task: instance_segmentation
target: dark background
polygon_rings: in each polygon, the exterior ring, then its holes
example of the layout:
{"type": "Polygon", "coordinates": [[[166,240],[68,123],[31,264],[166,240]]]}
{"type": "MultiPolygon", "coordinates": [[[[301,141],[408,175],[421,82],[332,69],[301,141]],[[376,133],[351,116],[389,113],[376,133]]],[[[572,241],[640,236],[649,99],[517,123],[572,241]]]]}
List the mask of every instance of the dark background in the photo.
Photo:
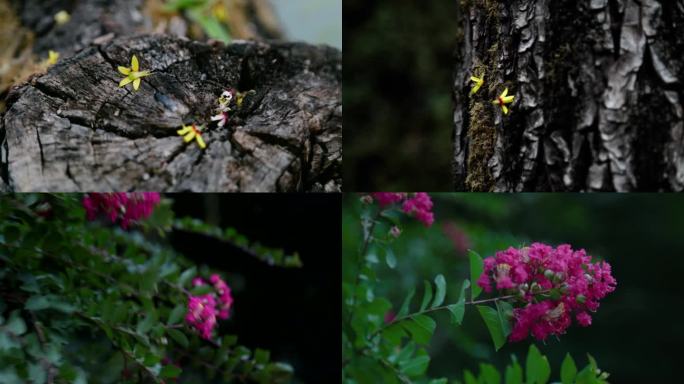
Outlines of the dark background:
{"type": "MultiPolygon", "coordinates": [[[[463,378],[463,370],[478,371],[480,362],[492,363],[502,371],[513,353],[523,360],[532,342],[550,359],[553,380],[558,380],[561,362],[567,352],[571,353],[580,368],[587,364],[587,352],[595,357],[600,368],[610,373],[610,383],[681,383],[681,347],[684,343],[683,309],[684,287],[684,196],[672,194],[455,194],[434,194],[436,223],[429,230],[414,220],[404,220],[402,234],[393,247],[398,261],[397,270],[391,270],[382,263],[378,265],[382,291],[375,294],[389,298],[396,310],[412,286],[417,288],[419,298],[422,293],[422,280],[431,280],[440,272],[447,278],[447,302],[455,302],[462,280],[469,277],[467,256],[462,244],[456,247],[444,229],[446,223],[456,227],[467,241],[466,246],[486,257],[510,246],[518,247],[536,241],[556,245],[567,243],[576,249],[583,248],[591,255],[608,261],[618,282],[616,290],[603,300],[599,309],[593,316],[593,324],[585,328],[573,325],[558,339],[551,337],[544,343],[529,339],[516,343],[507,343],[500,351],[495,352],[488,332],[476,310],[468,306],[462,327],[451,326],[447,313],[436,314],[437,329],[428,349],[432,360],[428,372],[431,377],[463,378]]],[[[354,255],[360,231],[358,227],[359,198],[347,196],[344,205],[344,260],[354,255]]]]}
{"type": "Polygon", "coordinates": [[[227,244],[200,236],[175,232],[172,239],[173,246],[189,258],[226,272],[227,282],[233,290],[234,304],[233,317],[224,323],[222,331],[238,335],[240,343],[250,348],[263,348],[271,350],[272,360],[288,362],[294,366],[297,382],[314,383],[335,382],[339,380],[341,313],[339,302],[341,295],[340,259],[341,245],[340,195],[318,194],[172,194],[167,196],[174,200],[173,209],[177,217],[190,216],[201,218],[222,226],[231,226],[251,240],[270,246],[283,248],[288,252],[299,252],[304,265],[302,269],[273,267],[243,254],[227,244]]]}
{"type": "Polygon", "coordinates": [[[343,0],[344,80],[345,133],[344,138],[345,160],[343,177],[346,190],[361,191],[388,190],[452,190],[451,177],[452,98],[451,92],[454,63],[453,53],[461,36],[457,0],[422,1],[410,0],[343,0]]]}

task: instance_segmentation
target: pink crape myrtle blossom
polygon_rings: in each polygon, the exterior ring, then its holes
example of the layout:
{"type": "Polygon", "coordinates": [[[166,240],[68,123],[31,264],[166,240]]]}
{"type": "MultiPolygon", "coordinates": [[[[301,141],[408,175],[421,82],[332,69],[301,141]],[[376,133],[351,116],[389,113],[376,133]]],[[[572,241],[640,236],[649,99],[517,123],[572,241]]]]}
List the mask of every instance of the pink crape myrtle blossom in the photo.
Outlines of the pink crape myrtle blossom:
{"type": "MultiPolygon", "coordinates": [[[[196,296],[190,296],[188,303],[188,311],[185,318],[186,322],[192,327],[196,329],[201,337],[205,339],[211,339],[213,330],[217,323],[217,318],[224,320],[229,318],[233,300],[230,287],[216,274],[212,274],[209,280],[215,291],[204,295],[196,296]]],[[[192,282],[193,287],[207,285],[206,281],[200,277],[195,277],[192,282]]]]}
{"type": "Polygon", "coordinates": [[[426,192],[411,193],[385,192],[376,192],[370,194],[370,197],[377,202],[381,208],[385,208],[393,204],[401,204],[401,208],[404,213],[415,218],[423,223],[426,227],[430,227],[434,221],[434,215],[432,211],[433,205],[431,198],[426,192]]]}
{"type": "Polygon", "coordinates": [[[85,209],[88,220],[95,220],[101,214],[105,215],[111,222],[118,222],[123,229],[127,229],[131,223],[149,217],[160,201],[160,197],[159,193],[153,192],[139,192],[137,193],[90,193],[85,196],[82,203],[85,209]]]}
{"type": "Polygon", "coordinates": [[[376,200],[381,207],[385,207],[392,204],[401,202],[406,198],[407,194],[405,193],[380,192],[379,192],[371,193],[372,198],[376,200]]]}
{"type": "Polygon", "coordinates": [[[426,227],[430,227],[434,221],[434,216],[432,212],[433,203],[429,195],[424,192],[418,192],[411,198],[405,200],[402,206],[402,210],[406,213],[414,217],[423,223],[426,227]]]}
{"type": "Polygon", "coordinates": [[[531,335],[539,340],[544,340],[550,335],[562,335],[571,324],[573,317],[580,326],[589,326],[592,321],[590,313],[598,309],[600,300],[615,289],[617,283],[611,272],[611,266],[605,261],[592,262],[592,258],[583,250],[574,250],[568,245],[561,245],[555,248],[541,243],[535,243],[528,247],[512,248],[497,252],[495,256],[484,259],[484,271],[476,283],[488,294],[495,290],[502,295],[516,295],[513,317],[514,324],[509,339],[513,341],[520,341],[531,335]]]}

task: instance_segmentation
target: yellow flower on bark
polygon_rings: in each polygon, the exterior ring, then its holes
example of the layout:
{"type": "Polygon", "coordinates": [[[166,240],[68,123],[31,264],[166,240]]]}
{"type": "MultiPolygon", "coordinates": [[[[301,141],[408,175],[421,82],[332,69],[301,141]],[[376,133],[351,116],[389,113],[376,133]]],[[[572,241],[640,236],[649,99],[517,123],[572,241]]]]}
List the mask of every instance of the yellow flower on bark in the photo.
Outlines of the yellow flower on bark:
{"type": "Polygon", "coordinates": [[[187,126],[184,125],[180,130],[176,131],[179,135],[184,136],[184,142],[188,143],[193,140],[196,140],[198,145],[202,149],[206,149],[206,144],[203,139],[201,135],[201,130],[204,129],[200,126],[199,128],[194,124],[191,125],[187,126]]]}
{"type": "Polygon", "coordinates": [[[482,77],[471,76],[469,79],[475,83],[471,89],[470,94],[472,95],[474,94],[480,89],[484,82],[484,75],[480,76],[482,77]]]}
{"type": "Polygon", "coordinates": [[[506,104],[508,104],[512,103],[514,99],[514,95],[508,96],[508,88],[505,88],[501,95],[495,100],[491,103],[500,105],[504,114],[508,114],[509,110],[506,104]]]}
{"type": "Polygon", "coordinates": [[[119,87],[124,87],[129,84],[133,83],[134,90],[138,90],[140,86],[142,78],[150,75],[152,73],[149,71],[140,71],[138,59],[134,54],[131,60],[131,67],[127,67],[119,66],[118,71],[122,74],[126,76],[119,84],[119,87]]]}
{"type": "Polygon", "coordinates": [[[48,53],[48,60],[47,60],[49,65],[53,65],[57,63],[58,60],[60,55],[58,52],[51,50],[48,53]]]}
{"type": "Polygon", "coordinates": [[[69,22],[71,17],[69,13],[64,10],[60,11],[54,15],[54,19],[57,24],[61,26],[69,22]]]}

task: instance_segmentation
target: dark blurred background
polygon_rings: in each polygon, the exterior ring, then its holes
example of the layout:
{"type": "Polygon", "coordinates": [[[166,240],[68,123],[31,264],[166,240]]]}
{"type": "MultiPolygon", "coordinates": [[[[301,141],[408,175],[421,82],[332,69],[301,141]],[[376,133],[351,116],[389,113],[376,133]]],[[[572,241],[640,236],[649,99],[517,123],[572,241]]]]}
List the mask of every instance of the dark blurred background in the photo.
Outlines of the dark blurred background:
{"type": "MultiPolygon", "coordinates": [[[[684,197],[677,195],[633,194],[626,195],[530,194],[503,195],[485,194],[434,194],[436,223],[429,230],[413,220],[404,222],[404,230],[394,247],[398,262],[397,270],[390,270],[381,263],[382,294],[390,299],[396,310],[411,287],[420,287],[424,279],[432,280],[437,273],[445,274],[448,284],[447,300],[456,301],[461,281],[469,276],[466,249],[471,248],[485,257],[509,246],[518,246],[536,241],[554,244],[570,243],[574,248],[585,248],[590,255],[608,260],[618,283],[616,291],[605,297],[589,328],[573,326],[558,340],[551,338],[544,343],[536,343],[542,352],[549,356],[554,380],[559,378],[560,364],[566,352],[571,352],[579,367],[587,364],[586,352],[596,357],[600,368],[610,372],[610,383],[675,383],[681,380],[680,346],[684,343],[683,311],[682,307],[684,264],[684,197]]],[[[439,313],[437,330],[429,348],[432,359],[429,370],[430,377],[462,378],[463,369],[477,371],[479,362],[488,361],[503,369],[513,352],[520,358],[525,356],[531,340],[507,345],[495,353],[485,326],[476,311],[469,307],[462,327],[450,326],[448,315],[439,313]]],[[[359,236],[358,221],[359,199],[348,195],[344,203],[344,261],[354,254],[359,236]]]]}
{"type": "Polygon", "coordinates": [[[273,247],[282,247],[288,252],[299,252],[304,266],[300,269],[273,267],[243,254],[227,244],[200,236],[175,232],[171,240],[177,250],[197,262],[224,271],[235,298],[233,317],[222,325],[221,332],[239,335],[239,343],[253,349],[258,347],[271,350],[272,361],[289,362],[295,369],[296,383],[332,383],[339,379],[339,363],[341,359],[340,323],[341,313],[339,302],[341,295],[340,264],[340,195],[324,194],[171,194],[166,196],[174,200],[173,209],[177,217],[190,216],[200,218],[224,227],[232,227],[252,240],[273,247]]]}
{"type": "Polygon", "coordinates": [[[452,190],[451,173],[451,153],[452,109],[451,92],[454,63],[453,53],[459,40],[460,27],[456,0],[418,1],[410,0],[343,0],[344,74],[343,102],[345,109],[344,141],[345,157],[344,175],[345,190],[361,191],[380,190],[452,190]]]}

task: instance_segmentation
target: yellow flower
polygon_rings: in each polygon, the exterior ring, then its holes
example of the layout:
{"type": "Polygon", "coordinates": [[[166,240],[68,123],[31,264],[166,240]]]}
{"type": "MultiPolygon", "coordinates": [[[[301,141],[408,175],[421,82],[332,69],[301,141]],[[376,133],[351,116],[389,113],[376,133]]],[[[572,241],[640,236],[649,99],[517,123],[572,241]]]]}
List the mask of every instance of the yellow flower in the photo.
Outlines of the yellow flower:
{"type": "Polygon", "coordinates": [[[475,83],[470,92],[471,95],[475,94],[481,87],[483,85],[484,81],[484,75],[480,76],[482,77],[471,76],[470,79],[475,83]]]}
{"type": "Polygon", "coordinates": [[[506,104],[509,104],[513,102],[514,98],[514,96],[507,96],[508,92],[508,88],[505,88],[501,95],[495,100],[491,103],[500,105],[502,109],[504,114],[508,114],[509,110],[506,106],[506,104]]]}
{"type": "Polygon", "coordinates": [[[151,71],[139,71],[139,63],[137,57],[133,54],[130,68],[121,66],[118,67],[118,71],[122,74],[126,76],[119,84],[119,87],[124,87],[132,82],[133,84],[134,90],[138,90],[140,86],[142,78],[151,74],[151,71]]]}
{"type": "Polygon", "coordinates": [[[52,65],[56,64],[58,60],[60,55],[58,52],[51,50],[50,50],[48,54],[48,58],[47,61],[49,65],[52,65]]]}
{"type": "Polygon", "coordinates": [[[205,149],[206,145],[204,141],[201,136],[201,130],[203,129],[200,125],[199,129],[195,124],[188,126],[182,126],[184,127],[176,132],[180,135],[184,137],[184,141],[187,143],[195,139],[198,145],[201,149],[205,149]]]}
{"type": "Polygon", "coordinates": [[[54,15],[54,19],[57,24],[61,26],[69,22],[71,17],[70,15],[67,11],[63,10],[58,12],[58,13],[54,15]]]}

